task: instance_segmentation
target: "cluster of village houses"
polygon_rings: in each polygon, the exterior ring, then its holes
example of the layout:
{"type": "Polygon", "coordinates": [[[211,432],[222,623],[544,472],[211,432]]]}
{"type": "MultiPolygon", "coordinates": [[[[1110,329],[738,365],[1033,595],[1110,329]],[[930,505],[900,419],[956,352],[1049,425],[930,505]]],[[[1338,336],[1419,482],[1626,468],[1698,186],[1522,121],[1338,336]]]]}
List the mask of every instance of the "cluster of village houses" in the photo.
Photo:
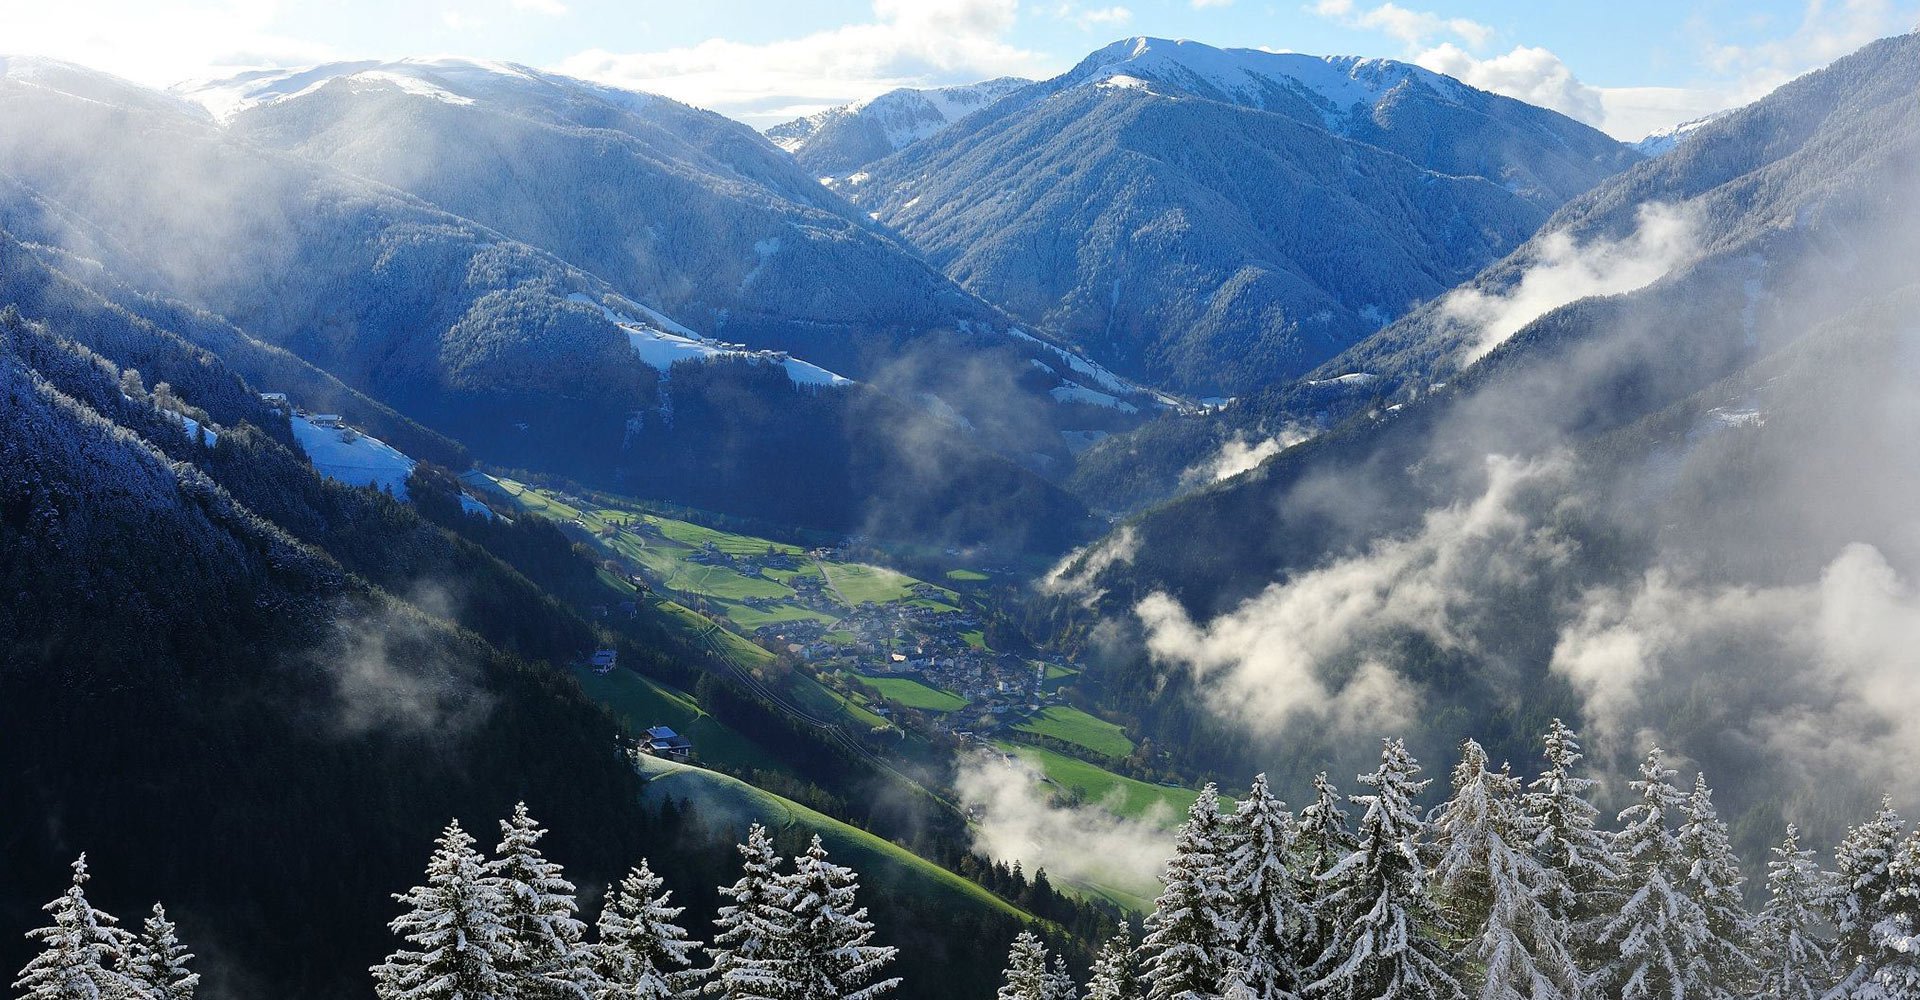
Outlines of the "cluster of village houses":
{"type": "MultiPolygon", "coordinates": [[[[870,676],[907,676],[967,700],[968,708],[933,720],[940,728],[970,736],[977,730],[995,730],[1059,699],[1045,684],[1047,663],[985,649],[968,642],[966,635],[982,629],[976,614],[946,606],[952,596],[925,582],[914,585],[907,600],[887,603],[863,602],[851,608],[820,573],[782,577],[792,596],[747,598],[736,602],[768,613],[799,606],[832,618],[831,622],[809,619],[768,624],[751,633],[764,646],[824,670],[843,670],[870,676]]],[[[819,549],[802,555],[770,545],[762,552],[734,554],[708,542],[687,559],[692,563],[726,568],[749,577],[763,577],[767,572],[796,573],[810,561],[844,561],[846,555],[841,549],[819,549]]],[[[684,760],[692,748],[683,736],[658,726],[656,735],[640,740],[639,750],[684,760]]],[[[637,516],[610,529],[661,538],[659,526],[637,516]]],[[[592,658],[591,668],[603,673],[613,669],[612,651],[604,650],[592,658]]]]}
{"type": "Polygon", "coordinates": [[[980,621],[972,614],[903,603],[880,605],[864,603],[830,626],[816,621],[789,622],[761,627],[755,637],[822,668],[836,667],[871,676],[908,676],[961,697],[971,704],[950,723],[994,727],[1001,718],[1039,710],[1056,697],[1045,689],[1046,664],[977,647],[965,641],[964,634],[980,629],[980,621]],[[828,642],[825,637],[829,631],[852,633],[853,642],[828,642]]]}

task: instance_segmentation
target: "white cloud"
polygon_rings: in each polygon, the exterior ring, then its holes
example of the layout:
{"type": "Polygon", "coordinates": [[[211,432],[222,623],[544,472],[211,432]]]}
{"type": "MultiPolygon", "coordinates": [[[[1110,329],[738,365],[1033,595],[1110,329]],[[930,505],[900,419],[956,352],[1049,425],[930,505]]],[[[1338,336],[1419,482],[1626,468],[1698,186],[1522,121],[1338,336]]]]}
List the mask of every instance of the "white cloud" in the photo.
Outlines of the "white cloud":
{"type": "Polygon", "coordinates": [[[1585,697],[1586,717],[1597,737],[1618,742],[1642,732],[1675,703],[1746,729],[1803,780],[1856,782],[1866,776],[1900,785],[1902,794],[1920,794],[1920,771],[1885,767],[1887,761],[1920,759],[1920,686],[1914,685],[1913,651],[1920,648],[1920,594],[1874,547],[1857,544],[1843,549],[1813,584],[1764,588],[1690,585],[1668,570],[1655,569],[1634,588],[1601,590],[1587,595],[1582,612],[1563,629],[1550,665],[1585,697]]]}
{"type": "Polygon", "coordinates": [[[1615,138],[1625,141],[1637,141],[1656,131],[1700,119],[1748,102],[1736,97],[1736,92],[1712,87],[1617,87],[1599,89],[1604,112],[1600,128],[1615,138]]]}
{"type": "Polygon", "coordinates": [[[1705,116],[1745,102],[1737,88],[1709,86],[1681,87],[1601,87],[1582,82],[1559,56],[1546,48],[1518,46],[1506,53],[1482,58],[1450,42],[1419,52],[1412,60],[1422,67],[1454,77],[1477,88],[1554,110],[1624,141],[1636,141],[1657,130],[1705,116]]]}
{"type": "Polygon", "coordinates": [[[1913,4],[1879,0],[1806,0],[1800,25],[1789,35],[1760,43],[1744,45],[1709,40],[1705,46],[1705,64],[1728,83],[1736,105],[1751,102],[1790,80],[1848,54],[1875,39],[1913,30],[1916,13],[1913,4]]]}
{"type": "Polygon", "coordinates": [[[84,4],[20,2],[0,3],[0,47],[10,52],[61,59],[109,72],[149,86],[166,86],[191,77],[205,77],[265,66],[307,65],[341,57],[325,44],[291,37],[275,30],[280,5],[272,0],[204,0],[159,4],[144,0],[95,0],[84,4]]]}
{"type": "Polygon", "coordinates": [[[562,16],[568,13],[569,7],[561,0],[510,0],[511,6],[517,10],[535,13],[550,16],[562,16]]]}
{"type": "Polygon", "coordinates": [[[1140,819],[1120,818],[1111,807],[1099,805],[1074,806],[1055,801],[1038,771],[1021,762],[982,753],[965,755],[957,762],[955,789],[962,804],[977,818],[972,828],[976,844],[988,856],[1007,861],[1018,860],[1028,873],[1044,867],[1052,878],[1113,888],[1149,897],[1156,887],[1155,876],[1171,852],[1173,836],[1168,828],[1176,819],[1164,807],[1140,819]]]}
{"type": "Polygon", "coordinates": [[[1195,10],[1230,7],[1235,0],[1190,0],[1190,6],[1195,10]]]}
{"type": "Polygon", "coordinates": [[[1102,26],[1117,26],[1129,22],[1133,16],[1132,11],[1127,7],[1115,5],[1087,10],[1079,13],[1074,20],[1082,27],[1087,28],[1102,26]]]}
{"type": "Polygon", "coordinates": [[[1274,455],[1311,438],[1314,433],[1299,426],[1289,426],[1279,434],[1254,442],[1239,434],[1226,441],[1215,455],[1183,471],[1180,484],[1189,487],[1222,481],[1252,470],[1274,455]]]}
{"type": "Polygon", "coordinates": [[[1531,461],[1489,457],[1485,492],[1474,501],[1429,512],[1414,535],[1377,542],[1365,553],[1296,575],[1209,622],[1197,624],[1171,596],[1153,593],[1134,608],[1147,633],[1146,646],[1156,661],[1188,669],[1217,713],[1268,733],[1302,716],[1321,717],[1348,731],[1391,732],[1410,723],[1417,698],[1376,640],[1400,631],[1415,631],[1439,648],[1472,651],[1478,648],[1472,620],[1492,592],[1522,585],[1547,569],[1564,564],[1569,552],[1561,541],[1535,528],[1521,508],[1525,499],[1565,484],[1569,462],[1560,457],[1531,461]]]}
{"type": "Polygon", "coordinates": [[[1422,67],[1454,77],[1474,87],[1554,110],[1589,125],[1600,126],[1606,117],[1601,91],[1580,81],[1558,56],[1544,48],[1520,46],[1503,55],[1481,59],[1450,42],[1418,54],[1413,61],[1422,67]]]}
{"type": "Polygon", "coordinates": [[[556,67],[560,72],[616,86],[656,93],[725,113],[757,126],[775,124],[795,106],[829,106],[875,95],[895,87],[971,81],[1001,75],[1041,75],[1048,70],[1045,58],[1008,42],[1017,14],[1017,0],[874,0],[872,20],[767,43],[745,43],[715,38],[694,45],[652,52],[616,52],[595,48],[566,58],[556,67]]]}
{"type": "Polygon", "coordinates": [[[1675,205],[1655,204],[1640,207],[1635,234],[1622,240],[1598,240],[1579,245],[1563,230],[1545,235],[1520,279],[1502,292],[1488,293],[1467,285],[1449,294],[1440,307],[1443,315],[1461,327],[1467,343],[1461,359],[1462,366],[1479,360],[1533,320],[1558,307],[1591,296],[1618,294],[1641,288],[1659,279],[1696,250],[1694,218],[1675,205]]]}
{"type": "Polygon", "coordinates": [[[1098,601],[1105,591],[1096,588],[1097,578],[1113,565],[1131,562],[1139,544],[1132,525],[1123,525],[1117,532],[1073,551],[1064,557],[1039,581],[1038,586],[1042,593],[1059,596],[1078,596],[1087,607],[1098,601]]]}
{"type": "Polygon", "coordinates": [[[1474,47],[1482,46],[1492,39],[1494,31],[1491,27],[1467,18],[1447,17],[1430,12],[1412,10],[1390,2],[1370,7],[1361,7],[1352,0],[1320,0],[1310,9],[1320,16],[1335,20],[1349,27],[1383,32],[1409,46],[1423,45],[1436,38],[1455,37],[1474,47]]]}

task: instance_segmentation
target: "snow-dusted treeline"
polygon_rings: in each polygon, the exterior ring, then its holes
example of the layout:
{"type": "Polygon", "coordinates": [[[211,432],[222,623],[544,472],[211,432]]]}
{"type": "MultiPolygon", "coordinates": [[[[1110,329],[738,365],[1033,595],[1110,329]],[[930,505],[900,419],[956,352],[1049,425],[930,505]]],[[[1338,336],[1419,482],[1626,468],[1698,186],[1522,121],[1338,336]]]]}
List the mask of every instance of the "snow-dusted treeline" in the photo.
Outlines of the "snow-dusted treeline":
{"type": "MultiPolygon", "coordinates": [[[[1161,878],[1163,888],[1137,948],[1123,937],[1107,944],[1094,964],[1085,1000],[1781,1000],[1912,1000],[1920,997],[1920,824],[1909,833],[1890,803],[1846,836],[1827,871],[1791,826],[1767,866],[1766,900],[1757,914],[1746,908],[1742,870],[1703,776],[1682,788],[1658,748],[1647,754],[1614,829],[1601,826],[1576,735],[1556,720],[1545,738],[1547,769],[1529,783],[1491,763],[1476,741],[1465,742],[1447,801],[1429,812],[1416,803],[1429,782],[1401,740],[1386,741],[1377,770],[1358,778],[1368,793],[1341,797],[1323,775],[1314,784],[1312,803],[1295,815],[1258,777],[1236,808],[1225,810],[1211,784],[1194,802],[1161,878]],[[1358,807],[1357,826],[1343,803],[1358,807]]],[[[1083,994],[1030,933],[1015,942],[998,1000],[1078,1000],[1083,994]]]]}
{"type": "Polygon", "coordinates": [[[580,915],[574,886],[537,845],[545,833],[520,805],[501,826],[502,839],[489,859],[455,820],[442,832],[427,868],[425,883],[395,897],[408,909],[390,925],[405,944],[372,972],[379,1000],[687,1000],[704,994],[731,1000],[878,1000],[900,982],[877,975],[895,957],[895,948],[872,945],[873,926],[857,901],[858,875],[829,861],[819,838],[784,871],[768,830],[755,823],[740,850],[743,860],[740,880],[720,890],[723,897],[714,940],[704,947],[675,922],[683,911],[645,861],[608,889],[591,940],[580,915]]]}
{"type": "Polygon", "coordinates": [[[43,907],[52,922],[29,933],[28,937],[43,946],[12,983],[23,1000],[192,1000],[200,977],[188,968],[193,957],[179,941],[175,928],[161,904],[156,902],[138,934],[120,927],[117,918],[91,905],[84,890],[90,878],[84,853],[72,863],[73,878],[68,889],[43,907]]]}
{"type": "MultiPolygon", "coordinates": [[[[725,888],[714,941],[705,946],[675,922],[683,912],[645,859],[606,893],[591,936],[580,914],[576,891],[560,864],[545,857],[538,843],[546,834],[521,803],[501,826],[501,840],[489,858],[456,820],[443,829],[427,866],[424,883],[394,897],[406,910],[389,925],[403,944],[370,972],[378,1000],[652,1000],[880,1000],[901,982],[878,976],[897,949],[871,944],[874,928],[856,899],[860,886],[856,872],[830,862],[819,838],[785,870],[767,829],[755,823],[739,850],[743,859],[740,880],[725,888]]],[[[28,935],[44,946],[13,983],[23,1000],[191,1000],[200,979],[163,908],[157,903],[138,935],[119,928],[116,918],[90,905],[83,889],[89,877],[82,854],[68,890],[45,906],[52,923],[28,935]]]]}

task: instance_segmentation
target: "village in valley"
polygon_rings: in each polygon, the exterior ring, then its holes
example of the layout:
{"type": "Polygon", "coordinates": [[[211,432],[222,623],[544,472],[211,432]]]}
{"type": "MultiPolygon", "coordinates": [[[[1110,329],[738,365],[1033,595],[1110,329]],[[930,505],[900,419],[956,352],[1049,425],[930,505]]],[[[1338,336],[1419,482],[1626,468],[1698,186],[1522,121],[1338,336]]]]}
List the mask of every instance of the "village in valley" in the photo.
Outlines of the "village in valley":
{"type": "MultiPolygon", "coordinates": [[[[809,676],[868,718],[876,717],[887,725],[950,734],[967,741],[1027,723],[1052,709],[1078,712],[1063,705],[1058,688],[1078,672],[1068,664],[991,649],[978,599],[967,595],[992,578],[976,570],[950,570],[946,587],[860,560],[859,539],[808,547],[724,531],[620,502],[616,498],[547,489],[510,480],[496,481],[521,509],[551,517],[574,537],[601,552],[612,575],[686,607],[769,655],[783,667],[809,676]]],[[[632,602],[595,609],[602,614],[632,613],[632,602]]]]}

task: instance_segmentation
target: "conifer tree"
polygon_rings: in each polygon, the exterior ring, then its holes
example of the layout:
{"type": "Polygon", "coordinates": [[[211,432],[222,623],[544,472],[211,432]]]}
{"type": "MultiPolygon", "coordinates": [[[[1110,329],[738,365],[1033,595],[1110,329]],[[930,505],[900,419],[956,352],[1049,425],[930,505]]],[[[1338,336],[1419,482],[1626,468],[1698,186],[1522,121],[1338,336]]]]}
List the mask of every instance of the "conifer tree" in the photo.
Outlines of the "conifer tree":
{"type": "Polygon", "coordinates": [[[486,869],[487,882],[500,901],[502,924],[511,943],[512,956],[499,968],[517,997],[527,1000],[557,1000],[590,996],[595,987],[591,980],[591,955],[583,943],[584,925],[579,919],[574,885],[565,878],[562,865],[545,858],[538,845],[547,833],[529,814],[525,802],[519,802],[508,820],[500,821],[502,839],[486,869]]]}
{"type": "Polygon", "coordinates": [[[1215,996],[1228,971],[1239,961],[1234,947],[1241,934],[1235,918],[1236,907],[1228,882],[1226,851],[1230,849],[1230,831],[1219,812],[1217,788],[1208,783],[1194,802],[1176,839],[1175,852],[1160,878],[1164,888],[1146,922],[1146,933],[1141,945],[1142,965],[1148,1000],[1198,1000],[1215,996]]]}
{"type": "Polygon", "coordinates": [[[1241,958],[1241,977],[1256,996],[1268,1000],[1291,1000],[1298,997],[1300,954],[1307,928],[1308,914],[1302,888],[1291,867],[1295,845],[1294,819],[1283,803],[1271,793],[1265,773],[1257,775],[1233,819],[1233,849],[1227,861],[1228,885],[1241,935],[1234,945],[1241,958]]]}
{"type": "Polygon", "coordinates": [[[1892,862],[1900,844],[1903,822],[1886,796],[1874,818],[1851,829],[1836,850],[1836,887],[1830,906],[1830,918],[1836,930],[1835,965],[1842,978],[1832,995],[1845,996],[1870,976],[1869,958],[1877,951],[1876,931],[1887,916],[1885,905],[1892,892],[1892,862]]]}
{"type": "Polygon", "coordinates": [[[771,940],[768,951],[781,984],[778,1000],[874,1000],[898,987],[900,979],[876,979],[879,972],[897,956],[897,948],[872,944],[873,925],[867,918],[867,908],[857,905],[858,879],[853,870],[831,863],[820,837],[815,834],[806,853],[794,859],[794,870],[782,878],[782,896],[789,915],[789,932],[771,940]]]}
{"type": "Polygon", "coordinates": [[[1850,1000],[1912,1000],[1920,995],[1920,830],[1916,830],[1904,842],[1889,864],[1889,887],[1882,899],[1882,918],[1875,926],[1873,938],[1872,974],[1850,1000]]]}
{"type": "Polygon", "coordinates": [[[1758,1000],[1817,1000],[1836,982],[1831,963],[1831,944],[1818,937],[1822,921],[1818,909],[1831,893],[1830,880],[1815,860],[1815,852],[1800,848],[1798,828],[1789,824],[1784,842],[1772,850],[1773,858],[1768,865],[1768,899],[1755,924],[1754,954],[1758,961],[1758,1000]]]}
{"type": "Polygon", "coordinates": [[[179,940],[175,924],[168,919],[162,905],[156,902],[139,935],[133,942],[127,967],[130,978],[137,984],[141,996],[147,1000],[192,1000],[201,977],[187,968],[193,957],[179,940]]]}
{"type": "Polygon", "coordinates": [[[512,941],[500,918],[501,902],[485,872],[485,862],[472,840],[455,819],[442,833],[427,867],[425,883],[393,898],[409,908],[388,926],[409,945],[372,968],[378,998],[386,1000],[517,1000],[500,968],[513,961],[512,941]]]}
{"type": "Polygon", "coordinates": [[[1464,957],[1471,959],[1473,994],[1484,1000],[1567,1000],[1580,994],[1581,978],[1568,951],[1566,928],[1542,902],[1547,876],[1529,852],[1534,837],[1519,803],[1519,783],[1506,768],[1490,771],[1485,751],[1476,741],[1467,740],[1452,779],[1453,793],[1434,824],[1440,859],[1433,875],[1434,890],[1445,903],[1447,924],[1461,940],[1464,957]]]}
{"type": "Polygon", "coordinates": [[[1705,968],[1696,975],[1691,996],[1704,1000],[1731,1000],[1748,995],[1756,972],[1745,946],[1752,938],[1751,918],[1744,906],[1742,890],[1745,880],[1724,823],[1719,819],[1704,774],[1699,774],[1681,812],[1682,819],[1676,838],[1684,877],[1680,883],[1681,891],[1703,915],[1704,935],[1695,943],[1696,953],[1705,968]]]}
{"type": "Polygon", "coordinates": [[[1015,939],[1010,948],[1008,963],[1003,975],[1003,982],[996,994],[998,1000],[1049,1000],[1050,976],[1047,949],[1039,937],[1032,932],[1023,930],[1015,939]]]}
{"type": "Polygon", "coordinates": [[[775,948],[793,932],[792,918],[786,904],[786,887],[779,871],[781,862],[766,828],[757,822],[750,827],[747,842],[737,847],[742,857],[742,875],[732,886],[719,889],[728,902],[720,907],[715,921],[716,933],[709,951],[712,957],[705,990],[731,1000],[749,1000],[762,997],[781,1000],[782,969],[775,948]]]}
{"type": "Polygon", "coordinates": [[[1334,934],[1341,924],[1341,915],[1333,911],[1338,884],[1329,875],[1352,851],[1356,843],[1345,806],[1345,798],[1329,780],[1326,772],[1321,772],[1313,779],[1314,801],[1301,811],[1296,831],[1295,865],[1301,876],[1306,920],[1298,953],[1299,975],[1304,986],[1308,971],[1333,943],[1334,934]]]}
{"type": "Polygon", "coordinates": [[[1261,1000],[1261,996],[1249,983],[1248,979],[1239,968],[1231,969],[1220,993],[1221,1000],[1261,1000]]]}
{"type": "Polygon", "coordinates": [[[83,888],[89,879],[85,854],[81,854],[72,865],[70,888],[41,908],[52,916],[51,924],[28,932],[27,938],[40,944],[41,950],[24,966],[13,984],[23,1000],[105,1000],[136,995],[137,986],[124,972],[132,942],[129,934],[118,927],[116,918],[90,905],[83,888]]]}
{"type": "Polygon", "coordinates": [[[1543,742],[1547,768],[1529,785],[1522,800],[1524,813],[1534,834],[1533,854],[1543,873],[1542,900],[1555,919],[1568,928],[1571,950],[1582,972],[1589,974],[1606,958],[1591,945],[1601,921],[1611,914],[1609,889],[1620,879],[1619,863],[1604,832],[1598,828],[1599,811],[1586,797],[1597,782],[1575,772],[1583,757],[1577,735],[1559,719],[1553,720],[1543,742]]]}
{"type": "Polygon", "coordinates": [[[1105,943],[1094,960],[1084,1000],[1141,1000],[1133,963],[1132,944],[1124,928],[1105,943]]]}
{"type": "Polygon", "coordinates": [[[676,922],[685,909],[670,905],[671,894],[645,861],[630,871],[617,888],[610,887],[597,923],[597,941],[593,949],[597,988],[593,1000],[673,1000],[688,993],[692,955],[699,947],[676,922]]]}
{"type": "Polygon", "coordinates": [[[1046,995],[1049,1000],[1079,1000],[1079,990],[1068,966],[1064,955],[1056,954],[1053,958],[1052,964],[1046,980],[1046,995]]]}
{"type": "Polygon", "coordinates": [[[1378,770],[1359,779],[1375,791],[1351,801],[1365,807],[1354,851],[1326,876],[1339,885],[1331,902],[1336,913],[1347,915],[1315,967],[1320,977],[1308,987],[1308,996],[1330,1000],[1431,1000],[1461,997],[1460,987],[1446,969],[1447,957],[1432,934],[1439,917],[1429,898],[1421,853],[1427,825],[1414,801],[1430,782],[1415,779],[1421,769],[1400,740],[1387,740],[1378,770]]]}
{"type": "Polygon", "coordinates": [[[1600,926],[1599,943],[1614,950],[1616,957],[1601,970],[1601,996],[1623,1000],[1684,1000],[1704,972],[1699,963],[1699,943],[1706,933],[1704,913],[1686,896],[1683,887],[1687,873],[1668,822],[1679,815],[1687,799],[1672,782],[1675,772],[1665,766],[1663,751],[1654,747],[1640,766],[1640,778],[1628,786],[1639,800],[1619,814],[1624,827],[1616,837],[1615,855],[1622,863],[1619,912],[1600,926]]]}

